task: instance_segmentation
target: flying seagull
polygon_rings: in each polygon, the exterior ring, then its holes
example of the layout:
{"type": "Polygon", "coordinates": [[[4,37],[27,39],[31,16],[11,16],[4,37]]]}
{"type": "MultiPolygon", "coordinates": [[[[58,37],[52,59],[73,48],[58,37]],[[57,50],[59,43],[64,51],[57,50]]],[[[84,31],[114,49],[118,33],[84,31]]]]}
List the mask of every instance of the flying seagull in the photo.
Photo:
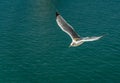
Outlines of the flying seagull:
{"type": "Polygon", "coordinates": [[[85,37],[81,38],[75,31],[71,25],[66,22],[68,21],[64,21],[66,20],[57,12],[56,13],[56,21],[60,28],[65,32],[71,37],[72,41],[69,47],[76,47],[84,43],[85,42],[93,41],[98,40],[103,36],[97,36],[89,37],[85,37]]]}

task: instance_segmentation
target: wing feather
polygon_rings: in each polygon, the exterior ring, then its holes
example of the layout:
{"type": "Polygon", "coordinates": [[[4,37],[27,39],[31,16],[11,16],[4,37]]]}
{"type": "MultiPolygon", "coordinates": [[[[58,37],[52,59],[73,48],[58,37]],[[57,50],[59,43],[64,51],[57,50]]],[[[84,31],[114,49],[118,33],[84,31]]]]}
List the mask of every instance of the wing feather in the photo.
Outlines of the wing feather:
{"type": "Polygon", "coordinates": [[[56,19],[57,23],[62,30],[68,34],[71,38],[73,40],[77,38],[81,38],[79,36],[75,31],[70,24],[67,23],[67,21],[65,21],[63,17],[57,13],[56,14],[56,19]]]}
{"type": "Polygon", "coordinates": [[[103,36],[99,36],[97,37],[85,37],[81,39],[83,40],[80,40],[86,42],[99,40],[101,37],[103,37],[103,36]]]}

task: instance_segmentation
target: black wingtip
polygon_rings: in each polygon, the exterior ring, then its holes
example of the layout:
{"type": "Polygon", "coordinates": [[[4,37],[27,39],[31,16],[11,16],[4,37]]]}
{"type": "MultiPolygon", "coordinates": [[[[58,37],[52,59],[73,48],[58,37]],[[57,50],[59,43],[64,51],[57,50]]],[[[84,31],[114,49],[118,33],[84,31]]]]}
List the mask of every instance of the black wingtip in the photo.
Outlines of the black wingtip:
{"type": "Polygon", "coordinates": [[[56,18],[59,14],[58,11],[57,13],[56,11],[56,18]]]}

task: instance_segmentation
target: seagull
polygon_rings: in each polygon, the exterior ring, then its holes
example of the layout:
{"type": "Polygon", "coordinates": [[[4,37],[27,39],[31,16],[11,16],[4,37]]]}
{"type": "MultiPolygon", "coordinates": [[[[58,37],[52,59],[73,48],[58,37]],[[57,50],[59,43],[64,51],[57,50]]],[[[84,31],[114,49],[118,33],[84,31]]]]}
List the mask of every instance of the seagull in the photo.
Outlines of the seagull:
{"type": "Polygon", "coordinates": [[[68,23],[67,22],[57,11],[56,13],[56,21],[59,27],[66,33],[71,37],[72,41],[70,45],[68,46],[71,47],[76,47],[84,43],[85,42],[94,41],[98,40],[102,37],[104,36],[97,36],[89,37],[85,37],[81,38],[75,31],[72,26],[68,23]]]}

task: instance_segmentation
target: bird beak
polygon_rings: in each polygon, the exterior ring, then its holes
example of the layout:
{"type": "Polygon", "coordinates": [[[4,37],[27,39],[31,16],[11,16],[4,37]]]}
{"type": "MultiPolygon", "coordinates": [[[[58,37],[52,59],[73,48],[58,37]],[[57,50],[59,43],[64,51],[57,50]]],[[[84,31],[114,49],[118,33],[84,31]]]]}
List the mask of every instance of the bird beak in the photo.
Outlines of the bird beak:
{"type": "Polygon", "coordinates": [[[69,45],[69,49],[71,46],[72,45],[69,45]]]}

